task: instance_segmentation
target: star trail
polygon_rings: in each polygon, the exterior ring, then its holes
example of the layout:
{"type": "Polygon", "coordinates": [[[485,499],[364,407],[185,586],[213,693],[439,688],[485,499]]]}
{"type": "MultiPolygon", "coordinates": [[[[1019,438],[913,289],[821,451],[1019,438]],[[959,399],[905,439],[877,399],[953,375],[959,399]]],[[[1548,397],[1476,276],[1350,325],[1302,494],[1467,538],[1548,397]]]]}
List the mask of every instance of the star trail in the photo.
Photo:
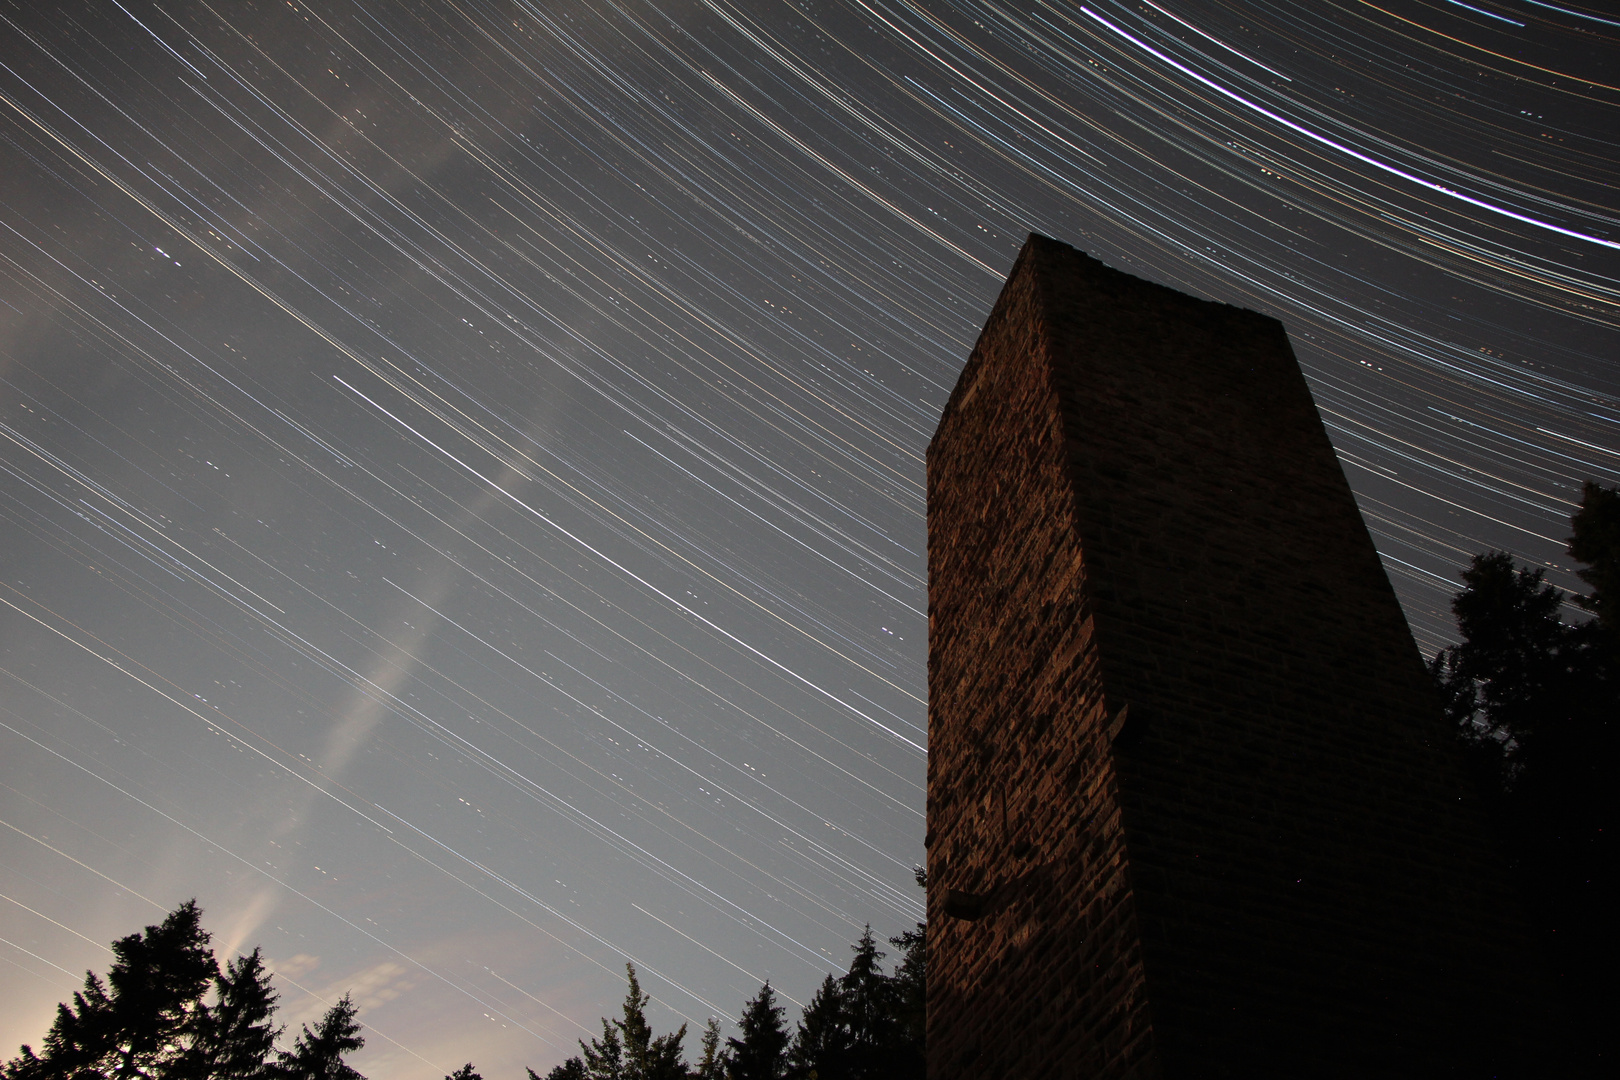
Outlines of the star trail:
{"type": "Polygon", "coordinates": [[[886,937],[922,918],[927,628],[923,455],[949,391],[1024,237],[1041,231],[1139,276],[1281,318],[1424,654],[1453,640],[1448,602],[1469,554],[1502,547],[1578,590],[1563,543],[1582,480],[1620,484],[1620,205],[1616,198],[1619,20],[1580,5],[1521,0],[1301,3],[829,0],[211,4],[112,1],[0,6],[0,1054],[37,1040],[107,944],[195,895],[221,954],[263,945],[293,1026],[352,990],[369,1043],[354,1063],[371,1077],[436,1078],[470,1059],[491,1079],[555,1065],[622,999],[624,963],[637,965],[659,1029],[735,1015],[764,979],[801,1004],[867,924],[886,937]]]}

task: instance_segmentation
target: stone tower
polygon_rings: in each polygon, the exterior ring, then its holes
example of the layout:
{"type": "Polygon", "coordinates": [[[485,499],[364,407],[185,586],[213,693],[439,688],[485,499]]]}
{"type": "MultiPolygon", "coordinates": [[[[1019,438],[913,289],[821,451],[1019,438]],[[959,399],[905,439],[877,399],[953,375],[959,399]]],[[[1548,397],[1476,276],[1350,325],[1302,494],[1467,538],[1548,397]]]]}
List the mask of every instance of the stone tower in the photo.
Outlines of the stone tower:
{"type": "Polygon", "coordinates": [[[1110,269],[1062,243],[1033,236],[1022,252],[948,403],[928,454],[930,748],[927,823],[929,914],[928,1056],[930,1080],[1152,1077],[1536,1076],[1529,1054],[1540,1000],[1531,943],[1440,715],[1439,703],[1279,322],[1249,311],[1193,298],[1110,269]]]}

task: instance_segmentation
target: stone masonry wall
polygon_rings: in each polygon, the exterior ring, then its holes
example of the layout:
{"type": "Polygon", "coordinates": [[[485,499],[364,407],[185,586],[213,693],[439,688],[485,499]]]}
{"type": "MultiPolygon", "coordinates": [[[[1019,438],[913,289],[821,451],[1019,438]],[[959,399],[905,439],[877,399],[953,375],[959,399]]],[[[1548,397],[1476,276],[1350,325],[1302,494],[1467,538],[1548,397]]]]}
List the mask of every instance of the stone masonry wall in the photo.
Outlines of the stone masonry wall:
{"type": "Polygon", "coordinates": [[[1152,1037],[1143,1011],[1141,950],[1124,862],[1116,782],[1104,735],[1110,706],[1103,692],[1067,470],[1062,418],[1047,352],[1045,300],[1025,250],[953,395],[929,454],[930,724],[928,827],[930,953],[928,1043],[930,1077],[1127,1076],[1148,1056],[1152,1037]],[[947,887],[987,897],[993,909],[977,922],[955,920],[942,912],[947,887]]]}
{"type": "Polygon", "coordinates": [[[930,877],[929,1075],[935,1080],[1066,1077],[1537,1075],[1532,1058],[1540,997],[1531,947],[1405,623],[1279,323],[1251,312],[1198,300],[1109,269],[1064,245],[1035,236],[1024,250],[947,407],[929,453],[930,707],[928,854],[930,877]]]}

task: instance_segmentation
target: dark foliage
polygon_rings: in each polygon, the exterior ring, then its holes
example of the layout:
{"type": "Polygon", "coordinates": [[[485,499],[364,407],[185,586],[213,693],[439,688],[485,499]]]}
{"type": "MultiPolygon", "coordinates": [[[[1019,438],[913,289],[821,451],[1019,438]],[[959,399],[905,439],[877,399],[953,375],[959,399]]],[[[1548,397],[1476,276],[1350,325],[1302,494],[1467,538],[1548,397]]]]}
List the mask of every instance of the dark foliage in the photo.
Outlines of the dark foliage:
{"type": "Polygon", "coordinates": [[[693,1080],[724,1080],[725,1057],[720,1045],[721,1029],[720,1021],[714,1017],[709,1018],[701,1042],[701,1057],[691,1073],[693,1080]]]}
{"type": "Polygon", "coordinates": [[[805,1010],[789,1052],[789,1076],[797,1080],[918,1080],[925,1076],[924,1036],[926,972],[925,927],[921,925],[889,941],[901,950],[901,959],[893,975],[884,975],[880,964],[885,954],[878,950],[869,926],[853,948],[855,955],[849,970],[837,981],[829,975],[805,1010]]]}
{"type": "Polygon", "coordinates": [[[1606,489],[1589,481],[1584,487],[1582,502],[1572,520],[1573,536],[1569,539],[1568,554],[1587,565],[1577,573],[1592,589],[1592,593],[1576,598],[1576,602],[1594,615],[1607,636],[1611,660],[1620,652],[1620,489],[1606,489]]]}
{"type": "Polygon", "coordinates": [[[353,1004],[347,998],[329,1010],[313,1032],[306,1026],[291,1051],[273,1055],[280,1029],[274,1023],[276,996],[258,948],[218,969],[196,902],[188,900],[157,925],[113,943],[114,962],[104,981],[91,972],[71,1004],[62,1004],[38,1054],[24,1045],[19,1056],[0,1068],[5,1080],[365,1080],[342,1060],[342,1055],[363,1045],[353,1004]]]}
{"type": "Polygon", "coordinates": [[[602,1038],[580,1043],[583,1059],[572,1059],[561,1068],[572,1066],[574,1060],[581,1060],[582,1074],[588,1080],[688,1080],[681,1047],[686,1031],[684,1024],[675,1032],[654,1038],[645,1015],[645,1007],[650,998],[641,991],[634,966],[626,964],[629,986],[620,1020],[602,1018],[603,1032],[602,1038]]]}
{"type": "Polygon", "coordinates": [[[789,1036],[783,1020],[786,1011],[777,1005],[774,992],[767,980],[756,997],[747,1004],[739,1021],[740,1037],[728,1039],[724,1066],[726,1080],[781,1080],[786,1071],[789,1036]]]}
{"type": "Polygon", "coordinates": [[[1580,654],[1581,631],[1560,621],[1561,593],[1544,582],[1544,570],[1518,569],[1506,551],[1476,555],[1462,576],[1466,588],[1452,601],[1462,643],[1436,655],[1430,667],[1441,687],[1449,716],[1462,733],[1478,766],[1486,770],[1490,787],[1507,790],[1534,752],[1529,746],[1580,699],[1571,677],[1587,658],[1580,654]]]}
{"type": "MultiPolygon", "coordinates": [[[[702,1036],[700,1061],[689,1069],[682,1060],[680,1046],[687,1028],[654,1039],[644,1011],[649,998],[641,991],[634,967],[627,964],[629,988],[620,1020],[602,1019],[603,1036],[580,1044],[582,1054],[554,1068],[544,1080],[923,1080],[926,1003],[926,927],[921,923],[889,941],[900,953],[892,975],[882,971],[883,957],[869,926],[854,946],[852,964],[841,978],[829,974],[803,1013],[791,1039],[774,989],[767,981],[742,1010],[738,1036],[722,1041],[719,1021],[711,1018],[702,1036]]],[[[926,889],[926,873],[917,867],[916,884],[926,889]]],[[[531,1068],[527,1080],[542,1080],[531,1068]]]]}
{"type": "Polygon", "coordinates": [[[281,1030],[273,1024],[273,1016],[277,999],[258,947],[250,953],[232,960],[215,981],[217,1000],[213,1006],[202,1005],[196,1016],[197,1039],[176,1077],[191,1080],[260,1080],[271,1075],[268,1063],[281,1030]]]}
{"type": "Polygon", "coordinates": [[[1540,930],[1556,988],[1578,1031],[1593,1036],[1582,1053],[1590,1064],[1614,1046],[1608,1018],[1619,1003],[1613,975],[1620,953],[1614,913],[1620,906],[1620,875],[1616,874],[1615,807],[1620,798],[1620,635],[1615,626],[1617,577],[1620,573],[1620,492],[1586,484],[1568,552],[1588,566],[1578,572],[1594,591],[1575,600],[1596,618],[1568,624],[1561,619],[1562,598],[1540,572],[1516,567],[1508,552],[1475,555],[1453,604],[1462,641],[1436,656],[1430,666],[1476,771],[1533,923],[1540,930]]]}
{"type": "Polygon", "coordinates": [[[790,1050],[790,1075],[797,1080],[834,1080],[848,1055],[851,1044],[844,1018],[845,1014],[840,983],[829,973],[818,990],[804,1010],[790,1050]]]}
{"type": "MultiPolygon", "coordinates": [[[[547,1073],[544,1080],[589,1080],[589,1075],[584,1062],[580,1057],[576,1056],[570,1058],[547,1073]]],[[[543,1080],[530,1068],[528,1072],[528,1080],[543,1080]]]]}
{"type": "Polygon", "coordinates": [[[582,1039],[581,1046],[585,1074],[588,1080],[624,1080],[625,1076],[623,1045],[615,1023],[602,1017],[603,1034],[601,1039],[593,1039],[588,1046],[582,1039]]]}
{"type": "MultiPolygon", "coordinates": [[[[104,979],[91,972],[71,1004],[63,1004],[38,1053],[24,1045],[19,1056],[0,1067],[0,1080],[365,1080],[344,1058],[365,1046],[355,1004],[345,995],[312,1027],[305,1024],[289,1049],[275,1050],[282,1030],[274,1021],[277,998],[259,948],[218,968],[196,902],[186,902],[157,925],[113,943],[114,963],[104,979]]],[[[701,1060],[689,1071],[681,1053],[686,1027],[655,1037],[644,1011],[651,998],[641,990],[634,967],[627,964],[628,989],[620,1019],[603,1019],[603,1036],[580,1044],[582,1053],[553,1068],[543,1080],[920,1080],[923,1075],[923,1034],[926,949],[924,925],[889,940],[901,953],[893,975],[883,973],[883,954],[869,926],[853,948],[853,961],[842,978],[827,977],[790,1039],[783,1008],[768,980],[742,1010],[739,1036],[721,1043],[720,1021],[711,1019],[703,1035],[701,1060]]],[[[470,1062],[444,1080],[483,1080],[470,1062]]]]}
{"type": "Polygon", "coordinates": [[[7,1080],[91,1077],[132,1078],[176,1075],[195,1038],[194,1009],[218,972],[196,902],[188,900],[157,925],[112,943],[114,962],[104,983],[93,973],[87,973],[83,990],[75,993],[72,1005],[62,1004],[37,1058],[28,1046],[4,1068],[7,1080]]]}
{"type": "Polygon", "coordinates": [[[279,1053],[273,1076],[278,1080],[364,1080],[361,1074],[342,1061],[343,1055],[363,1047],[364,1039],[358,1034],[362,1027],[355,1018],[358,1009],[346,995],[326,1012],[313,1031],[306,1024],[291,1050],[279,1053]]]}
{"type": "Polygon", "coordinates": [[[899,952],[899,961],[892,976],[894,992],[893,1002],[897,1045],[894,1064],[896,1078],[923,1078],[926,1025],[926,931],[923,923],[914,928],[888,940],[899,952]]]}

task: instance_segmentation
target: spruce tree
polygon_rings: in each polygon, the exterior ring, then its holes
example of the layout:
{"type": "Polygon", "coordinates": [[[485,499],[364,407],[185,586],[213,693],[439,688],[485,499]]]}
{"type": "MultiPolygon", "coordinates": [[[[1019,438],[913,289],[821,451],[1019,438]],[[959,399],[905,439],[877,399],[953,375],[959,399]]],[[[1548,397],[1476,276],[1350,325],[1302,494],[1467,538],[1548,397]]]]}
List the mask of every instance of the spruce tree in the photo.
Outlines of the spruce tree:
{"type": "Polygon", "coordinates": [[[87,972],[83,989],[74,993],[73,1006],[59,1002],[57,1015],[42,1044],[42,1056],[36,1056],[31,1046],[23,1044],[18,1057],[7,1063],[4,1074],[7,1080],[52,1080],[89,1074],[113,1044],[116,1036],[111,1021],[111,1001],[100,978],[94,972],[87,972]]]}
{"type": "Polygon", "coordinates": [[[180,1066],[168,1073],[168,1080],[269,1080],[274,1043],[282,1030],[272,1023],[277,997],[271,986],[271,976],[264,966],[261,950],[256,948],[250,953],[228,962],[225,970],[215,976],[215,1004],[201,1006],[194,1015],[195,1040],[180,1066]]]}
{"type": "Polygon", "coordinates": [[[1573,534],[1568,541],[1568,554],[1588,565],[1576,572],[1593,591],[1575,598],[1576,603],[1594,615],[1599,638],[1598,645],[1610,666],[1611,676],[1620,665],[1620,489],[1606,489],[1592,482],[1584,484],[1582,501],[1571,522],[1573,534]]]}
{"type": "MultiPolygon", "coordinates": [[[[687,1080],[688,1075],[684,1059],[682,1044],[686,1030],[684,1023],[678,1030],[655,1039],[650,1045],[642,1067],[639,1080],[687,1080]]],[[[637,1080],[633,1075],[631,1080],[637,1080]]]]}
{"type": "Polygon", "coordinates": [[[818,1080],[841,1080],[848,1075],[847,1060],[851,1045],[846,1021],[842,984],[829,973],[801,1016],[789,1054],[789,1075],[796,1080],[806,1080],[813,1076],[818,1080]]]}
{"type": "Polygon", "coordinates": [[[692,1080],[724,1080],[725,1055],[720,1048],[721,1026],[717,1017],[710,1017],[706,1025],[701,1042],[701,1058],[693,1070],[692,1080]]]}
{"type": "Polygon", "coordinates": [[[588,1044],[580,1040],[585,1076],[590,1080],[628,1080],[624,1065],[624,1053],[618,1027],[606,1018],[602,1018],[603,1034],[601,1039],[594,1039],[588,1044]]]}
{"type": "MultiPolygon", "coordinates": [[[[922,923],[889,941],[901,950],[901,961],[892,977],[882,971],[883,956],[869,925],[853,948],[854,958],[842,978],[827,977],[801,1018],[789,1052],[787,1075],[794,1080],[920,1080],[925,1074],[924,1048],[926,1009],[926,928],[922,923]]],[[[926,875],[920,867],[915,872],[918,885],[926,887],[926,875]]]]}
{"type": "Polygon", "coordinates": [[[115,961],[108,974],[118,1062],[111,1075],[118,1078],[146,1077],[162,1072],[184,1052],[190,1019],[218,970],[209,943],[210,935],[200,926],[201,912],[194,900],[183,903],[157,927],[148,926],[144,934],[131,935],[113,944],[115,961]]]}
{"type": "MultiPolygon", "coordinates": [[[[281,1030],[273,1021],[277,998],[259,948],[218,969],[195,901],[187,901],[161,923],[112,943],[114,961],[104,981],[91,971],[71,1004],[62,1004],[38,1054],[25,1045],[20,1056],[0,1066],[3,1080],[365,1080],[342,1056],[363,1046],[354,1003],[347,997],[327,1011],[313,1031],[306,1025],[290,1051],[274,1052],[281,1030]]],[[[478,1080],[463,1069],[458,1080],[478,1080]]]]}
{"type": "Polygon", "coordinates": [[[366,1080],[361,1074],[343,1061],[343,1055],[362,1048],[365,1040],[359,1035],[362,1026],[354,1019],[358,1009],[346,995],[325,1013],[313,1031],[305,1024],[292,1050],[279,1053],[273,1075],[278,1080],[366,1080]]]}
{"type": "Polygon", "coordinates": [[[626,1080],[641,1080],[645,1076],[647,1061],[653,1040],[650,1024],[645,1017],[645,1008],[651,997],[641,991],[635,970],[632,964],[627,963],[628,991],[622,1008],[623,1016],[617,1023],[624,1050],[626,1080]]]}
{"type": "Polygon", "coordinates": [[[887,1077],[892,1066],[891,1060],[898,1035],[893,987],[880,966],[885,954],[878,949],[869,924],[853,948],[855,956],[849,969],[841,980],[852,1051],[849,1059],[851,1075],[857,1077],[887,1077]]]}
{"type": "MultiPolygon", "coordinates": [[[[911,929],[888,940],[899,952],[900,960],[890,978],[897,1044],[892,1069],[895,1080],[921,1080],[925,1075],[926,1003],[926,924],[919,922],[911,929]]],[[[917,884],[926,889],[926,871],[919,866],[915,871],[917,884]]]]}
{"type": "Polygon", "coordinates": [[[1474,556],[1462,577],[1465,586],[1452,603],[1463,642],[1436,655],[1430,669],[1441,687],[1448,712],[1481,761],[1491,763],[1493,785],[1507,788],[1521,768],[1525,745],[1545,723],[1565,691],[1571,650],[1577,644],[1569,626],[1560,621],[1561,594],[1544,580],[1545,571],[1517,568],[1510,554],[1496,551],[1474,556]]]}
{"type": "MultiPolygon", "coordinates": [[[[585,1063],[578,1055],[568,1059],[548,1072],[544,1080],[591,1080],[585,1063]]],[[[528,1080],[543,1080],[532,1069],[526,1069],[528,1080]]]]}
{"type": "Polygon", "coordinates": [[[73,1005],[62,1004],[42,1046],[42,1058],[25,1045],[20,1056],[5,1066],[6,1080],[87,1077],[127,1080],[168,1074],[184,1061],[194,1038],[193,1019],[217,969],[195,901],[186,901],[157,925],[113,942],[114,961],[105,983],[93,973],[87,973],[83,989],[75,993],[73,1005]]]}
{"type": "Polygon", "coordinates": [[[1431,666],[1447,708],[1477,766],[1488,805],[1532,919],[1541,936],[1564,1009],[1577,1018],[1573,1034],[1587,1045],[1575,1053],[1592,1065],[1607,1058],[1616,998],[1612,973],[1620,961],[1620,940],[1612,913],[1620,904],[1620,875],[1617,871],[1615,794],[1620,783],[1620,648],[1604,618],[1614,618],[1615,575],[1620,569],[1620,492],[1588,483],[1573,521],[1569,552],[1590,566],[1577,572],[1594,590],[1576,601],[1597,617],[1584,622],[1564,623],[1559,592],[1543,581],[1543,571],[1518,568],[1505,551],[1475,555],[1453,604],[1461,641],[1437,655],[1431,666]]]}
{"type": "Polygon", "coordinates": [[[621,1019],[612,1021],[603,1018],[603,1037],[588,1044],[580,1042],[589,1080],[688,1080],[681,1045],[687,1030],[684,1024],[675,1032],[654,1038],[644,1012],[650,997],[641,991],[633,964],[627,964],[628,990],[623,1006],[621,1019]]]}
{"type": "Polygon", "coordinates": [[[785,1010],[776,1004],[774,992],[767,979],[757,995],[747,1004],[739,1021],[740,1038],[728,1038],[725,1065],[725,1080],[781,1080],[786,1071],[789,1036],[783,1021],[785,1010]]]}

